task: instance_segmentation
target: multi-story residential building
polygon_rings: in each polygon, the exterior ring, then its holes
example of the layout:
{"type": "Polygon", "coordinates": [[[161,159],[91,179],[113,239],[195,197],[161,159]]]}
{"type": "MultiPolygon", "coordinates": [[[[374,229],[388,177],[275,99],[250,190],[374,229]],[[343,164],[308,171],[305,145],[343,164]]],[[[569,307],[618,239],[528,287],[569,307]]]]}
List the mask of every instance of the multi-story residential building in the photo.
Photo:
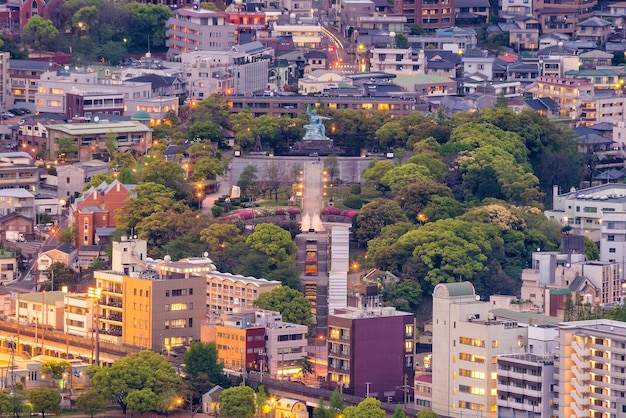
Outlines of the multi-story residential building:
{"type": "Polygon", "coordinates": [[[211,11],[204,9],[178,9],[175,16],[169,19],[167,23],[166,42],[168,49],[167,56],[168,60],[176,59],[182,52],[189,52],[197,50],[228,50],[235,45],[236,33],[236,25],[227,22],[228,15],[224,13],[211,11]]]}
{"type": "MultiPolygon", "coordinates": [[[[595,69],[599,67],[608,67],[612,65],[613,54],[611,53],[599,50],[593,50],[579,54],[580,64],[581,62],[581,70],[595,69]]],[[[621,74],[623,75],[623,71],[621,74]]]]}
{"type": "Polygon", "coordinates": [[[474,415],[492,418],[497,417],[497,368],[496,359],[498,355],[515,352],[527,345],[527,329],[519,326],[517,322],[510,320],[500,320],[493,314],[489,314],[490,302],[481,302],[470,282],[438,284],[433,291],[433,355],[432,360],[433,382],[432,408],[435,413],[451,417],[474,415]]]}
{"type": "MultiPolygon", "coordinates": [[[[102,295],[98,305],[100,339],[160,351],[168,351],[175,347],[186,346],[201,337],[201,325],[206,317],[204,306],[206,298],[206,278],[204,274],[212,269],[208,267],[203,267],[191,262],[173,262],[167,258],[162,261],[155,262],[144,270],[140,261],[146,260],[146,253],[136,254],[132,257],[137,259],[136,270],[127,274],[122,271],[95,271],[96,286],[101,289],[102,295]]],[[[146,247],[134,245],[135,240],[127,239],[113,243],[114,248],[119,247],[113,254],[115,261],[116,254],[133,253],[146,247]]],[[[116,260],[113,265],[121,263],[116,260]]]]}
{"type": "Polygon", "coordinates": [[[376,10],[376,4],[371,0],[339,0],[337,3],[337,16],[340,29],[346,36],[350,35],[349,28],[358,29],[359,22],[359,18],[372,15],[376,10]]]}
{"type": "Polygon", "coordinates": [[[612,22],[594,16],[578,23],[576,29],[576,40],[583,41],[594,42],[599,47],[603,47],[606,43],[611,33],[612,22]]]}
{"type": "Polygon", "coordinates": [[[205,302],[207,311],[217,314],[225,312],[232,312],[236,310],[248,310],[254,308],[253,302],[260,294],[268,292],[282,285],[279,281],[271,281],[226,273],[222,273],[215,271],[211,271],[206,278],[207,285],[205,302]]]}
{"type": "Polygon", "coordinates": [[[576,30],[578,23],[583,21],[592,17],[597,4],[597,0],[568,0],[561,2],[552,2],[549,0],[535,0],[533,3],[533,16],[539,20],[541,24],[543,34],[555,32],[563,33],[572,36],[576,34],[576,30]]]}
{"type": "Polygon", "coordinates": [[[297,16],[311,16],[312,4],[312,0],[282,0],[282,6],[285,11],[290,14],[293,13],[297,16]]]}
{"type": "Polygon", "coordinates": [[[28,152],[10,152],[8,153],[0,153],[0,189],[11,189],[18,188],[26,190],[34,194],[38,193],[39,187],[39,169],[34,164],[34,160],[28,152]]]}
{"type": "Polygon", "coordinates": [[[529,16],[524,16],[523,18],[514,20],[509,29],[509,43],[512,48],[517,51],[528,50],[535,50],[539,49],[539,40],[540,26],[537,20],[529,16]]]}
{"type": "Polygon", "coordinates": [[[455,13],[454,0],[394,0],[394,13],[406,16],[408,26],[417,25],[429,31],[433,31],[437,29],[455,27],[455,13]]]}
{"type": "Polygon", "coordinates": [[[380,12],[376,12],[371,15],[365,16],[359,16],[357,20],[357,26],[356,28],[359,32],[359,34],[364,34],[370,31],[380,31],[401,33],[405,33],[407,30],[407,20],[406,16],[402,16],[381,14],[380,12]]]}
{"type": "Polygon", "coordinates": [[[626,414],[626,392],[624,374],[626,351],[626,326],[624,322],[600,319],[594,320],[561,323],[559,327],[559,396],[558,401],[560,417],[618,417],[626,414]]]}
{"type": "Polygon", "coordinates": [[[620,211],[614,212],[602,212],[602,218],[600,244],[600,260],[619,264],[624,272],[626,257],[626,212],[620,211]]]}
{"type": "Polygon", "coordinates": [[[415,342],[415,322],[412,314],[399,311],[391,307],[372,307],[361,309],[349,307],[345,309],[335,309],[328,317],[328,369],[327,380],[342,387],[344,392],[360,396],[385,398],[385,393],[402,398],[398,388],[413,381],[415,366],[414,362],[415,342]]]}
{"type": "Polygon", "coordinates": [[[283,378],[297,375],[301,375],[302,369],[298,364],[301,359],[307,355],[306,348],[308,344],[307,339],[308,328],[302,325],[287,323],[281,321],[268,323],[265,330],[266,336],[266,350],[268,370],[269,374],[277,378],[283,378]]]}
{"type": "Polygon", "coordinates": [[[46,159],[57,160],[68,162],[73,161],[89,161],[106,152],[106,140],[109,135],[116,135],[117,149],[121,151],[129,151],[136,156],[144,156],[152,145],[152,129],[146,124],[138,120],[122,121],[110,121],[102,120],[94,123],[76,123],[54,124],[47,125],[46,159]],[[70,138],[74,142],[70,148],[60,148],[60,139],[66,140],[70,138]]]}
{"type": "Polygon", "coordinates": [[[561,194],[556,187],[553,191],[553,209],[544,212],[549,219],[554,219],[564,224],[568,224],[573,228],[573,232],[583,234],[595,240],[600,240],[601,218],[603,213],[610,212],[626,212],[626,184],[605,184],[584,189],[576,190],[561,194]]]}
{"type": "Polygon", "coordinates": [[[318,49],[322,46],[322,36],[323,28],[321,25],[311,24],[303,24],[289,23],[289,24],[274,22],[271,29],[271,38],[291,37],[293,46],[297,48],[318,49]]]}
{"type": "MultiPolygon", "coordinates": [[[[250,54],[246,52],[232,50],[234,51],[199,51],[181,54],[180,58],[184,65],[187,82],[187,93],[192,100],[203,100],[213,94],[217,94],[225,96],[242,95],[266,90],[268,83],[268,72],[271,55],[261,56],[255,53],[250,54]]],[[[266,50],[259,41],[261,51],[266,50]]]]}
{"type": "Polygon", "coordinates": [[[506,15],[513,16],[517,15],[520,16],[531,16],[533,8],[533,1],[529,0],[509,0],[500,4],[500,16],[506,15]]]}
{"type": "Polygon", "coordinates": [[[90,339],[94,337],[94,331],[96,327],[96,320],[95,315],[97,310],[95,300],[84,293],[64,293],[64,318],[63,323],[65,326],[64,331],[71,335],[74,335],[90,339]]]}
{"type": "MultiPolygon", "coordinates": [[[[581,57],[582,67],[592,65],[593,69],[585,68],[567,71],[564,75],[568,78],[579,79],[593,83],[595,90],[605,90],[607,89],[612,90],[617,88],[620,82],[621,74],[614,69],[609,68],[603,69],[595,69],[594,61],[583,61],[581,57]]],[[[596,59],[595,64],[599,64],[596,59]]]]}
{"type": "Polygon", "coordinates": [[[36,215],[35,208],[35,199],[33,194],[26,190],[21,188],[10,189],[0,189],[0,216],[8,215],[13,212],[34,220],[36,215]]]}
{"type": "Polygon", "coordinates": [[[477,47],[477,35],[475,31],[476,30],[456,27],[449,27],[442,29],[436,29],[434,35],[430,35],[408,36],[408,40],[411,47],[416,50],[423,49],[428,49],[445,50],[458,52],[459,51],[463,52],[477,47]]]}
{"type": "Polygon", "coordinates": [[[56,167],[57,173],[57,194],[59,198],[66,199],[73,197],[78,197],[83,191],[85,184],[89,183],[94,176],[98,174],[107,174],[109,171],[108,163],[100,160],[94,160],[71,164],[59,165],[56,167]]]}
{"type": "Polygon", "coordinates": [[[41,328],[48,327],[59,329],[64,329],[63,321],[64,315],[64,303],[65,293],[61,291],[55,291],[47,292],[34,292],[20,295],[15,301],[16,305],[15,314],[18,320],[31,324],[38,324],[41,333],[41,328]]]}
{"type": "Polygon", "coordinates": [[[370,49],[370,70],[374,72],[382,72],[394,74],[424,73],[424,54],[414,53],[412,47],[404,48],[395,48],[391,47],[383,48],[375,48],[370,49]]]}
{"type": "MultiPolygon", "coordinates": [[[[396,97],[347,97],[341,96],[325,97],[321,105],[319,97],[313,96],[274,94],[276,95],[257,95],[231,96],[227,97],[228,106],[231,113],[237,113],[247,108],[255,116],[266,114],[277,116],[287,115],[295,117],[303,113],[308,105],[315,106],[323,106],[333,109],[350,109],[381,110],[397,116],[407,115],[416,109],[414,101],[396,97]]],[[[441,83],[430,83],[437,90],[441,90],[435,86],[441,86],[441,83]]],[[[427,76],[427,78],[442,78],[435,76],[427,76]]],[[[453,81],[445,78],[450,82],[456,85],[453,81]]]]}
{"type": "Polygon", "coordinates": [[[537,55],[541,76],[559,78],[564,78],[567,72],[573,70],[579,70],[581,65],[580,58],[576,53],[575,49],[559,45],[554,47],[548,47],[537,51],[537,55]]]}
{"type": "MultiPolygon", "coordinates": [[[[134,185],[124,185],[115,179],[110,185],[104,182],[97,187],[93,187],[83,193],[83,195],[70,204],[70,215],[68,219],[68,224],[76,227],[77,231],[76,246],[90,245],[99,244],[99,239],[97,235],[98,228],[113,228],[116,226],[115,211],[126,205],[134,185]]],[[[125,271],[122,269],[115,271],[125,271]]]]}
{"type": "Polygon", "coordinates": [[[7,232],[15,234],[15,233],[22,234],[27,240],[31,240],[33,237],[33,233],[34,219],[11,211],[8,215],[0,216],[0,236],[3,240],[7,240],[7,232]]]}
{"type": "Polygon", "coordinates": [[[11,80],[9,75],[10,61],[10,56],[9,52],[2,52],[0,55],[0,107],[5,108],[13,104],[12,96],[11,91],[11,80]]]}
{"type": "Polygon", "coordinates": [[[576,253],[573,249],[571,253],[539,252],[533,253],[533,263],[532,268],[523,270],[521,296],[523,300],[530,301],[537,310],[551,316],[564,317],[564,303],[568,297],[575,302],[577,298],[588,304],[607,306],[622,302],[622,274],[619,262],[595,261],[586,261],[584,254],[576,253]]]}
{"type": "Polygon", "coordinates": [[[594,85],[584,80],[578,80],[549,76],[538,76],[534,83],[528,87],[528,91],[532,93],[534,98],[539,98],[548,97],[554,100],[560,106],[560,116],[570,118],[575,121],[581,117],[583,101],[591,102],[594,95],[594,85]]]}
{"type": "Polygon", "coordinates": [[[414,403],[416,408],[421,409],[432,409],[432,373],[416,373],[414,381],[414,403]]]}
{"type": "Polygon", "coordinates": [[[38,84],[41,74],[49,70],[51,63],[47,62],[28,60],[21,60],[11,59],[9,62],[9,76],[11,80],[11,89],[13,97],[13,104],[26,103],[35,103],[35,98],[38,88],[38,84]]]}
{"type": "Polygon", "coordinates": [[[623,26],[626,16],[626,2],[621,2],[609,3],[606,7],[602,7],[601,10],[596,11],[596,15],[604,19],[612,21],[614,26],[623,26]]]}
{"type": "Polygon", "coordinates": [[[4,249],[0,249],[0,283],[10,282],[17,278],[18,270],[18,265],[16,255],[15,253],[7,249],[2,248],[4,249]]]}
{"type": "Polygon", "coordinates": [[[537,418],[557,416],[558,404],[555,400],[558,396],[557,390],[558,386],[555,374],[559,371],[555,364],[556,358],[554,354],[544,356],[529,353],[505,354],[497,356],[497,404],[498,418],[511,418],[520,417],[537,418]]]}
{"type": "Polygon", "coordinates": [[[459,22],[471,23],[470,24],[484,23],[488,21],[490,5],[488,0],[455,0],[454,4],[455,18],[461,26],[465,26],[459,22]]]}

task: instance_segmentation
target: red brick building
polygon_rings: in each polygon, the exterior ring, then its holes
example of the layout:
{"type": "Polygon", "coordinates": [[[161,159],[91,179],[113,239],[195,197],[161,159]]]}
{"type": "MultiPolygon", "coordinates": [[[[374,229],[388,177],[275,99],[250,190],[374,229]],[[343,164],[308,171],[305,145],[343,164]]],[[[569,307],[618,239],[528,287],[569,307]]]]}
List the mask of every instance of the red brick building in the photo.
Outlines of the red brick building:
{"type": "Polygon", "coordinates": [[[97,245],[100,241],[96,233],[98,229],[107,230],[116,227],[115,214],[116,210],[125,206],[130,196],[130,191],[135,185],[124,185],[116,180],[109,184],[104,182],[96,188],[92,188],[87,191],[71,205],[69,223],[76,226],[77,230],[76,248],[85,245],[97,245]]]}

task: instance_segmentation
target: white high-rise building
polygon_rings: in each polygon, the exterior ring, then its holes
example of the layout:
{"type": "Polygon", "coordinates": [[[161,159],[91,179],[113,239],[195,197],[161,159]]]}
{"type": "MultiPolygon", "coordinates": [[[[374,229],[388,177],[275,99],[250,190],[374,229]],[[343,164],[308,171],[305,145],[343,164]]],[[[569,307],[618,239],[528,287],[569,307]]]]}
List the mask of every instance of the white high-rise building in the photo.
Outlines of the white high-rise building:
{"type": "Polygon", "coordinates": [[[523,352],[523,347],[527,347],[527,329],[510,320],[500,320],[489,312],[490,306],[489,302],[482,302],[469,281],[458,283],[441,283],[436,286],[433,293],[433,303],[432,410],[438,414],[450,417],[497,417],[497,355],[523,352]]]}
{"type": "Polygon", "coordinates": [[[626,323],[601,319],[561,323],[559,329],[560,333],[559,406],[559,417],[588,417],[609,418],[626,416],[626,323]]]}

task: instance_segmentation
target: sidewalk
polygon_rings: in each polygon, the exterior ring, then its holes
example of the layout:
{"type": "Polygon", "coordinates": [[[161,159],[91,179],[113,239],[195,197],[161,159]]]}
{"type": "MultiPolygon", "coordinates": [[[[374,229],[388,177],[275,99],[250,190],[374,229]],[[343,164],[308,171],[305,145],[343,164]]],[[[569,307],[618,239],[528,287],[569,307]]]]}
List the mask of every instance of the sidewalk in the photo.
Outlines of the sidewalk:
{"type": "MultiPolygon", "coordinates": [[[[130,411],[125,415],[121,409],[117,408],[110,408],[105,413],[93,415],[94,417],[107,418],[164,418],[166,415],[147,412],[143,414],[136,412],[132,415],[130,411]]],[[[180,410],[175,410],[168,413],[168,418],[192,418],[191,412],[180,410]]],[[[70,413],[64,413],[56,416],[64,416],[76,418],[91,418],[91,415],[86,415],[70,413]]],[[[196,418],[205,418],[213,416],[213,415],[206,414],[198,411],[193,417],[196,418]]]]}

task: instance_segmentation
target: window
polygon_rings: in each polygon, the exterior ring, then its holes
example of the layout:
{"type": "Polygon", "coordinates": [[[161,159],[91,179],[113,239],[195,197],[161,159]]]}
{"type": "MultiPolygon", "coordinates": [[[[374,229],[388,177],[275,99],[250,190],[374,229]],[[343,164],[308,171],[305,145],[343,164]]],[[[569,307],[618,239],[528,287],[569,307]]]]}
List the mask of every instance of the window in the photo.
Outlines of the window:
{"type": "Polygon", "coordinates": [[[609,248],[609,253],[614,253],[616,252],[616,248],[609,248]]]}
{"type": "Polygon", "coordinates": [[[607,241],[613,242],[614,240],[615,242],[615,235],[608,235],[607,237],[607,241]]]}
{"type": "Polygon", "coordinates": [[[167,290],[165,292],[165,297],[169,297],[170,296],[170,292],[171,291],[167,290]]]}
{"type": "Polygon", "coordinates": [[[173,290],[172,291],[172,296],[186,296],[187,294],[187,290],[185,289],[175,289],[173,290]]]}

